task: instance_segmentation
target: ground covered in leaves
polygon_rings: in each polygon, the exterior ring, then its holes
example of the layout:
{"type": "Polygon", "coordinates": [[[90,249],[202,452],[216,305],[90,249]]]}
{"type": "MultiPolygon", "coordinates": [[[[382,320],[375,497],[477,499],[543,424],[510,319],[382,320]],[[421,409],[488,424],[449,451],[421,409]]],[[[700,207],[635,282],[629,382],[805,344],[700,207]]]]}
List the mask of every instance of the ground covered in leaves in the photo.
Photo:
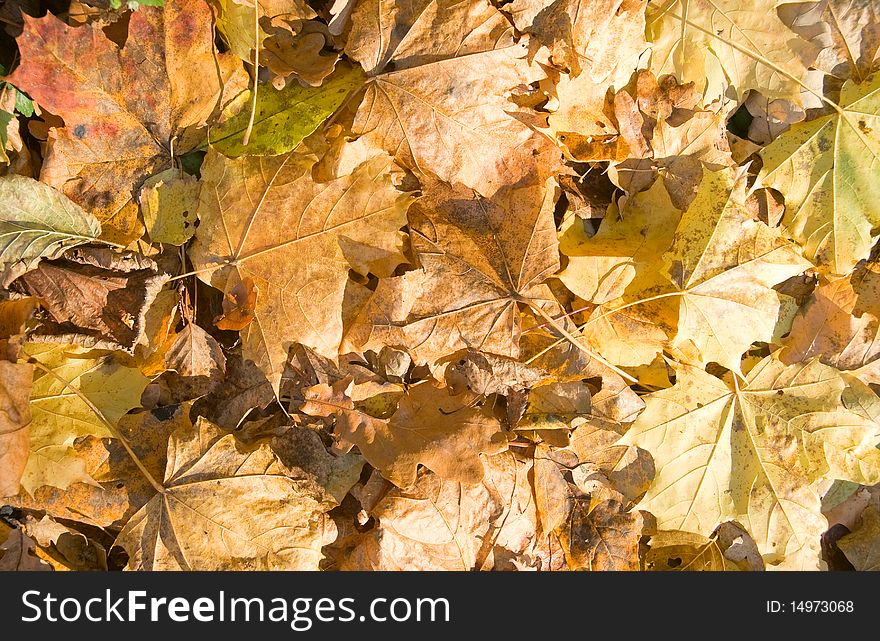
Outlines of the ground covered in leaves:
{"type": "Polygon", "coordinates": [[[0,567],[5,569],[648,570],[880,569],[880,263],[875,258],[880,211],[880,10],[873,0],[595,0],[164,0],[120,5],[112,0],[0,1],[0,288],[0,567]]]}

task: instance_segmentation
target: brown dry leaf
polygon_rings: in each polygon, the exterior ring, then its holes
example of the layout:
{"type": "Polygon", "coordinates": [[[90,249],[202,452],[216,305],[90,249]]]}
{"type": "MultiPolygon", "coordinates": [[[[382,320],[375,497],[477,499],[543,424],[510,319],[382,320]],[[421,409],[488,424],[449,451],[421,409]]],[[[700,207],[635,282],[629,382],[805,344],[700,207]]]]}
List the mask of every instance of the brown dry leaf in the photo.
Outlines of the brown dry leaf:
{"type": "Polygon", "coordinates": [[[199,209],[200,225],[189,255],[201,278],[227,294],[249,277],[259,290],[253,322],[242,331],[243,354],[261,368],[277,391],[290,345],[295,342],[307,345],[327,356],[335,358],[342,335],[342,306],[350,268],[365,275],[377,264],[404,262],[396,231],[405,224],[405,212],[412,198],[391,185],[390,158],[379,156],[361,165],[351,174],[326,183],[317,183],[310,174],[316,159],[311,153],[296,151],[281,156],[229,159],[210,151],[202,167],[203,194],[199,209]]]}
{"type": "Polygon", "coordinates": [[[861,83],[880,67],[880,12],[873,2],[862,0],[821,0],[817,2],[788,2],[778,5],[779,18],[792,30],[813,43],[820,49],[814,67],[841,79],[852,78],[861,83]]]}
{"type": "Polygon", "coordinates": [[[527,61],[527,38],[515,42],[512,28],[503,15],[486,0],[416,0],[403,4],[390,0],[360,0],[352,15],[352,26],[345,52],[363,66],[369,77],[362,101],[351,123],[351,135],[359,137],[358,144],[384,149],[408,168],[426,176],[436,176],[445,182],[465,184],[487,197],[503,185],[537,173],[542,180],[554,169],[547,163],[536,163],[531,152],[546,149],[546,141],[509,113],[516,110],[516,105],[506,97],[511,90],[544,77],[543,70],[527,61]]]}
{"type": "Polygon", "coordinates": [[[569,522],[560,527],[560,537],[570,568],[576,570],[605,571],[630,571],[639,569],[639,544],[644,524],[643,515],[639,511],[625,512],[619,502],[612,500],[605,500],[594,506],[589,499],[581,498],[575,501],[569,522]]]}
{"type": "Polygon", "coordinates": [[[178,335],[166,353],[165,358],[168,368],[174,370],[183,377],[196,377],[219,378],[225,371],[225,355],[216,340],[200,327],[190,322],[178,335]]]}
{"type": "Polygon", "coordinates": [[[163,8],[145,7],[131,14],[125,46],[121,48],[105,36],[98,23],[71,28],[51,14],[37,20],[26,16],[24,30],[18,41],[22,63],[9,80],[35,99],[42,107],[64,118],[64,128],[50,130],[49,152],[40,177],[99,218],[105,239],[124,242],[138,238],[144,229],[137,220],[136,191],[145,178],[170,165],[172,156],[192,150],[205,138],[194,129],[204,125],[225,99],[243,88],[244,72],[232,58],[215,53],[211,10],[203,0],[167,0],[163,8]]]}
{"type": "Polygon", "coordinates": [[[325,514],[335,501],[310,479],[288,478],[267,444],[263,443],[249,451],[240,448],[232,435],[225,435],[201,417],[194,427],[181,427],[172,434],[168,444],[168,463],[161,492],[129,520],[116,540],[129,554],[129,568],[151,570],[226,570],[317,569],[325,536],[325,514]]]}
{"type": "Polygon", "coordinates": [[[785,347],[781,357],[784,363],[796,363],[816,356],[825,363],[841,370],[856,370],[855,374],[867,382],[875,383],[880,382],[877,360],[880,354],[880,267],[875,263],[871,262],[858,266],[848,277],[820,285],[799,311],[792,324],[791,330],[784,342],[785,347]]]}
{"type": "Polygon", "coordinates": [[[261,411],[277,399],[272,385],[254,363],[237,356],[230,356],[226,363],[226,375],[219,385],[206,396],[197,401],[196,412],[224,429],[231,430],[239,428],[252,413],[259,416],[261,411]]]}
{"type": "Polygon", "coordinates": [[[575,0],[515,0],[502,8],[511,15],[517,28],[530,34],[551,50],[550,60],[558,66],[566,68],[574,75],[587,75],[593,83],[619,86],[626,81],[637,65],[637,59],[646,49],[644,38],[646,0],[603,0],[586,3],[575,0]]]}
{"type": "Polygon", "coordinates": [[[272,83],[279,88],[289,76],[293,76],[303,84],[315,87],[320,86],[325,78],[332,73],[339,58],[339,54],[332,52],[323,54],[322,50],[330,43],[331,37],[325,25],[316,21],[296,21],[296,34],[290,27],[290,23],[284,23],[278,27],[274,24],[267,26],[264,30],[268,34],[263,43],[262,61],[277,77],[272,83]]]}
{"type": "Polygon", "coordinates": [[[0,546],[0,571],[51,571],[52,567],[40,559],[35,552],[35,542],[19,528],[10,530],[6,539],[0,546]]]}
{"type": "Polygon", "coordinates": [[[535,184],[504,189],[491,199],[480,197],[470,189],[431,182],[426,195],[412,206],[408,215],[412,247],[420,268],[400,276],[383,280],[347,334],[344,346],[352,351],[377,350],[386,344],[405,346],[417,362],[433,364],[451,353],[468,348],[510,357],[518,356],[521,327],[519,303],[528,298],[551,300],[549,293],[540,286],[558,267],[557,241],[552,215],[552,202],[545,201],[542,186],[535,184]]]}
{"type": "Polygon", "coordinates": [[[448,389],[426,382],[415,386],[401,399],[395,412],[388,420],[376,418],[357,408],[349,395],[352,381],[347,378],[331,386],[321,384],[304,391],[306,401],[300,411],[313,416],[337,416],[335,433],[339,449],[344,452],[356,445],[367,461],[382,472],[384,476],[400,487],[408,487],[416,480],[418,464],[424,465],[444,479],[468,485],[479,483],[483,477],[484,469],[481,454],[492,455],[503,451],[508,447],[499,422],[487,408],[474,406],[472,395],[451,396],[448,389]]]}
{"type": "Polygon", "coordinates": [[[70,250],[63,259],[43,262],[35,269],[20,277],[30,294],[39,298],[51,317],[43,320],[35,330],[36,334],[50,340],[103,349],[122,349],[131,353],[144,334],[146,311],[168,279],[167,275],[159,273],[157,265],[150,259],[136,253],[117,254],[107,249],[82,249],[70,250]]]}
{"type": "Polygon", "coordinates": [[[357,537],[355,546],[346,557],[341,570],[397,570],[406,569],[470,571],[474,569],[509,568],[515,565],[548,569],[550,563],[549,552],[535,532],[536,514],[527,477],[529,466],[507,453],[487,459],[487,473],[481,484],[468,486],[445,480],[429,472],[422,472],[413,486],[405,489],[394,488],[369,511],[379,523],[378,529],[357,537]]]}
{"type": "Polygon", "coordinates": [[[878,543],[880,539],[880,513],[874,507],[867,507],[861,515],[861,521],[858,527],[851,533],[841,538],[838,542],[838,547],[843,551],[847,558],[857,571],[880,571],[880,547],[878,543]]]}
{"type": "Polygon", "coordinates": [[[610,486],[628,501],[633,502],[642,496],[654,480],[655,472],[653,459],[647,451],[635,446],[617,444],[625,428],[612,422],[595,417],[591,417],[578,425],[573,431],[567,448],[575,453],[581,465],[601,473],[607,478],[610,486]]]}
{"type": "Polygon", "coordinates": [[[450,361],[445,370],[445,380],[454,395],[468,390],[479,395],[501,394],[505,395],[526,390],[549,380],[547,374],[538,368],[528,366],[514,359],[471,350],[450,355],[450,361]]]}
{"type": "Polygon", "coordinates": [[[213,321],[218,329],[238,331],[245,329],[254,319],[258,290],[252,278],[245,277],[225,293],[223,301],[223,314],[213,321]]]}

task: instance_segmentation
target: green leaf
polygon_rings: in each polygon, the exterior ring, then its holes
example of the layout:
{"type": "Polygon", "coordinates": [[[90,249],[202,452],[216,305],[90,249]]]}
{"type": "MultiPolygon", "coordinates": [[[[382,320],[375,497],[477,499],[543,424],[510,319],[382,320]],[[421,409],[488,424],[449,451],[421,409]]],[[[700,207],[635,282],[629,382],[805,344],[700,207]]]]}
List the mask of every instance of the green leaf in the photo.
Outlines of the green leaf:
{"type": "Polygon", "coordinates": [[[0,161],[8,163],[9,159],[6,153],[6,145],[8,140],[7,133],[7,129],[8,125],[12,120],[14,116],[10,113],[2,110],[0,110],[0,161]]]}
{"type": "Polygon", "coordinates": [[[250,103],[235,116],[210,132],[209,139],[211,146],[228,157],[268,155],[279,155],[292,150],[307,136],[316,130],[344,101],[351,92],[363,84],[365,77],[360,68],[340,63],[336,71],[319,88],[303,87],[295,83],[279,91],[267,86],[258,87],[257,109],[250,141],[247,147],[241,143],[250,117],[250,103]]]}
{"type": "Polygon", "coordinates": [[[27,95],[17,89],[15,91],[15,110],[26,117],[30,117],[34,115],[34,103],[27,95]]]}
{"type": "Polygon", "coordinates": [[[18,175],[11,175],[0,178],[0,273],[0,286],[5,286],[21,273],[32,268],[43,258],[55,258],[72,246],[93,241],[101,235],[101,225],[96,218],[56,190],[31,178],[18,175]]]}
{"type": "Polygon", "coordinates": [[[804,248],[805,255],[825,274],[837,276],[848,274],[858,261],[868,256],[876,235],[872,232],[880,223],[880,211],[876,206],[880,199],[880,74],[869,83],[858,85],[848,82],[842,88],[840,98],[841,111],[807,122],[796,124],[761,152],[763,165],[759,184],[778,190],[785,197],[785,213],[782,223],[788,234],[804,248]]]}

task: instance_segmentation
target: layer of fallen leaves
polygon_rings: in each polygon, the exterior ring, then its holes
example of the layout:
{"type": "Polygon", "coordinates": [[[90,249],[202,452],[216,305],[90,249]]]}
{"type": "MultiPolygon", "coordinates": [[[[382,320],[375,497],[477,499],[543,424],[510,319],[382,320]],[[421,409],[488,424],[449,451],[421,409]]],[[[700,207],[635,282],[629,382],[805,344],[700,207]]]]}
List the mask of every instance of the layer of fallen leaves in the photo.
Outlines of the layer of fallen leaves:
{"type": "Polygon", "coordinates": [[[252,569],[396,570],[667,570],[880,569],[880,265],[877,244],[880,222],[880,14],[870,1],[575,0],[168,0],[114,9],[99,0],[41,3],[10,0],[2,4],[0,131],[0,504],[0,568],[12,570],[215,570],[252,569]]]}

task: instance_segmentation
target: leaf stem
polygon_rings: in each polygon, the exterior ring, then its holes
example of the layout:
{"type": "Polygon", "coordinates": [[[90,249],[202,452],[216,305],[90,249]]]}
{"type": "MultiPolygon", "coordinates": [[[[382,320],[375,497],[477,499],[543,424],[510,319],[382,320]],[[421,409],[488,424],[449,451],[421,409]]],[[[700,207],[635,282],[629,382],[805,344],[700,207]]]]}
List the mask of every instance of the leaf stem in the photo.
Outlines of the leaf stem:
{"type": "Polygon", "coordinates": [[[536,303],[527,299],[522,299],[534,312],[540,316],[556,331],[564,337],[559,342],[566,340],[578,349],[612,370],[626,380],[632,383],[637,383],[638,380],[614,365],[583,345],[560,323],[546,312],[536,303]]]}
{"type": "Polygon", "coordinates": [[[253,90],[251,109],[250,115],[247,127],[242,138],[242,145],[247,147],[253,129],[257,107],[258,84],[259,76],[259,58],[260,40],[259,35],[260,31],[259,24],[259,0],[254,0],[254,34],[255,38],[254,53],[253,90]]]}
{"type": "MultiPolygon", "coordinates": [[[[594,318],[590,318],[578,327],[578,331],[583,331],[587,325],[591,324],[625,309],[656,300],[683,295],[685,292],[670,292],[631,302],[607,311],[594,318]]],[[[527,360],[525,364],[530,364],[568,339],[563,338],[556,341],[527,360]]]]}

